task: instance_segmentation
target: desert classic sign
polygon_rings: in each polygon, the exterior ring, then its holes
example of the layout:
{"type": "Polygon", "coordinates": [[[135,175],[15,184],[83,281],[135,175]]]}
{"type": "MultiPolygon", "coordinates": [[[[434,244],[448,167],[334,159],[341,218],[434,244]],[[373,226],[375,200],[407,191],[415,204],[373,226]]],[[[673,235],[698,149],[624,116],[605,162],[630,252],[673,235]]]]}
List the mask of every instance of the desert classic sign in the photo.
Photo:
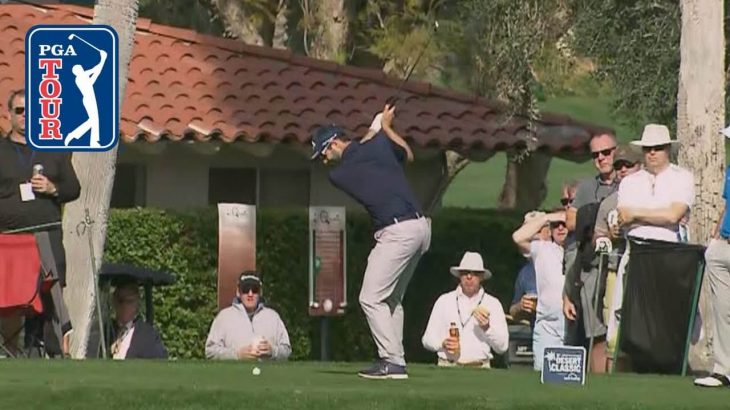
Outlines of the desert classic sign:
{"type": "Polygon", "coordinates": [[[112,27],[101,25],[36,25],[27,32],[25,45],[26,61],[25,69],[26,135],[28,144],[36,150],[57,151],[105,151],[114,147],[119,140],[118,36],[112,27]]]}
{"type": "Polygon", "coordinates": [[[564,346],[566,347],[548,347],[544,349],[543,364],[541,379],[541,383],[570,383],[583,385],[585,382],[586,358],[586,350],[582,347],[564,346]]]}

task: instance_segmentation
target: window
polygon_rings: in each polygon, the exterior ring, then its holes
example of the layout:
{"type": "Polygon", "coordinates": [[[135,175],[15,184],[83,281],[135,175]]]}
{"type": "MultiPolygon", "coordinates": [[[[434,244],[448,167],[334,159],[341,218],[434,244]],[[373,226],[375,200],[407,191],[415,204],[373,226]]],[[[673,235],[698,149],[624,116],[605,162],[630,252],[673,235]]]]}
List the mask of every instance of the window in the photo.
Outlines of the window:
{"type": "Polygon", "coordinates": [[[269,207],[308,207],[310,198],[310,174],[308,169],[262,169],[260,172],[260,201],[262,206],[269,207]]]}
{"type": "Polygon", "coordinates": [[[146,169],[145,165],[139,164],[123,164],[117,164],[115,174],[110,206],[112,208],[130,208],[138,206],[144,206],[146,201],[145,195],[146,185],[146,169]]]}
{"type": "Polygon", "coordinates": [[[253,205],[257,205],[257,171],[253,168],[209,168],[208,201],[208,205],[214,205],[222,202],[229,203],[237,203],[253,205]]]}

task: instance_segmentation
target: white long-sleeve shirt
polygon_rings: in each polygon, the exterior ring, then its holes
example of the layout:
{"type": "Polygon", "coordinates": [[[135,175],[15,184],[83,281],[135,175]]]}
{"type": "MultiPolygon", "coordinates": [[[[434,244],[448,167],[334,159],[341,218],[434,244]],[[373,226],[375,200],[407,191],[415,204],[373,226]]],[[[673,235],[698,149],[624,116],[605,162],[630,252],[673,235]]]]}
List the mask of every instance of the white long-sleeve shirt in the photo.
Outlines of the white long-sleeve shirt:
{"type": "Polygon", "coordinates": [[[285,326],[279,315],[272,309],[259,305],[251,320],[242,304],[234,303],[233,305],[220,311],[212,323],[205,347],[206,357],[210,359],[236,359],[238,349],[249,345],[259,336],[263,337],[271,344],[272,353],[271,360],[286,360],[291,352],[289,337],[285,326]]]}
{"type": "Polygon", "coordinates": [[[442,348],[443,341],[448,337],[450,325],[453,321],[459,329],[460,337],[460,355],[457,361],[461,363],[489,360],[493,357],[491,352],[503,353],[507,350],[509,342],[508,328],[502,305],[496,298],[488,294],[482,289],[476,294],[470,298],[464,295],[460,285],[456,290],[441,295],[434,305],[426,330],[422,338],[423,346],[430,351],[437,352],[438,357],[445,360],[454,359],[442,348]],[[489,327],[486,332],[480,328],[476,319],[471,314],[478,304],[484,307],[489,311],[489,327]]]}

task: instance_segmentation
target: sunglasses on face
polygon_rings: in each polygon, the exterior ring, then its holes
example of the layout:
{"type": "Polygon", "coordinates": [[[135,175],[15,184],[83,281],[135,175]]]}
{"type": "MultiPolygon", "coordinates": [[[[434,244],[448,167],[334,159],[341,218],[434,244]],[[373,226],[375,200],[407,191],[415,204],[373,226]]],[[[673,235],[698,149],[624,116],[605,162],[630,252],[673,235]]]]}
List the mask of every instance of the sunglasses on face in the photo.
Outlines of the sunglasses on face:
{"type": "Polygon", "coordinates": [[[260,286],[254,285],[248,285],[240,287],[240,290],[242,294],[248,294],[250,291],[254,294],[259,294],[260,292],[260,286]]]}
{"type": "Polygon", "coordinates": [[[17,115],[20,115],[24,113],[25,111],[25,107],[18,106],[13,108],[13,112],[17,115]]]}
{"type": "Polygon", "coordinates": [[[560,227],[566,227],[566,223],[561,221],[557,222],[551,222],[550,224],[550,228],[552,229],[556,229],[560,227]]]}
{"type": "Polygon", "coordinates": [[[601,155],[605,157],[609,156],[616,148],[617,147],[612,147],[610,148],[598,151],[592,152],[591,153],[592,158],[595,159],[599,158],[601,155]]]}
{"type": "Polygon", "coordinates": [[[460,276],[464,276],[468,275],[477,276],[481,275],[481,272],[471,271],[461,271],[460,274],[460,276]]]}
{"type": "Polygon", "coordinates": [[[642,147],[642,149],[644,153],[655,152],[659,152],[668,149],[669,145],[659,145],[661,146],[646,147],[642,147]]]}
{"type": "Polygon", "coordinates": [[[573,203],[574,199],[574,198],[565,197],[560,199],[560,203],[564,206],[566,206],[573,203]]]}
{"type": "Polygon", "coordinates": [[[621,160],[623,161],[617,161],[614,165],[614,170],[618,171],[623,169],[624,168],[631,168],[636,164],[631,162],[621,160]]]}

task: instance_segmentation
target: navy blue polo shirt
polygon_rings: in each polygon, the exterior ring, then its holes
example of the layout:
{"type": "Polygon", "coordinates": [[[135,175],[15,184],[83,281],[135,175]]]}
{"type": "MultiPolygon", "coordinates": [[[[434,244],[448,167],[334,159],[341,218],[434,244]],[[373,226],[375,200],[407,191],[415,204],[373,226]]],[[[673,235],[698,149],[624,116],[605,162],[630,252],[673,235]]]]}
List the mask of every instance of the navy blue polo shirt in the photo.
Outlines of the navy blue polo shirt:
{"type": "Polygon", "coordinates": [[[412,215],[421,210],[408,183],[402,164],[407,155],[405,149],[394,142],[381,130],[369,141],[362,143],[358,140],[353,140],[344,151],[339,165],[329,172],[329,178],[333,185],[346,193],[366,208],[371,218],[375,229],[380,229],[393,223],[394,219],[412,215]]]}
{"type": "Polygon", "coordinates": [[[727,205],[730,204],[730,165],[726,170],[725,178],[725,182],[723,194],[723,198],[726,200],[726,206],[725,215],[721,226],[720,233],[723,238],[730,239],[730,210],[727,205]]]}

